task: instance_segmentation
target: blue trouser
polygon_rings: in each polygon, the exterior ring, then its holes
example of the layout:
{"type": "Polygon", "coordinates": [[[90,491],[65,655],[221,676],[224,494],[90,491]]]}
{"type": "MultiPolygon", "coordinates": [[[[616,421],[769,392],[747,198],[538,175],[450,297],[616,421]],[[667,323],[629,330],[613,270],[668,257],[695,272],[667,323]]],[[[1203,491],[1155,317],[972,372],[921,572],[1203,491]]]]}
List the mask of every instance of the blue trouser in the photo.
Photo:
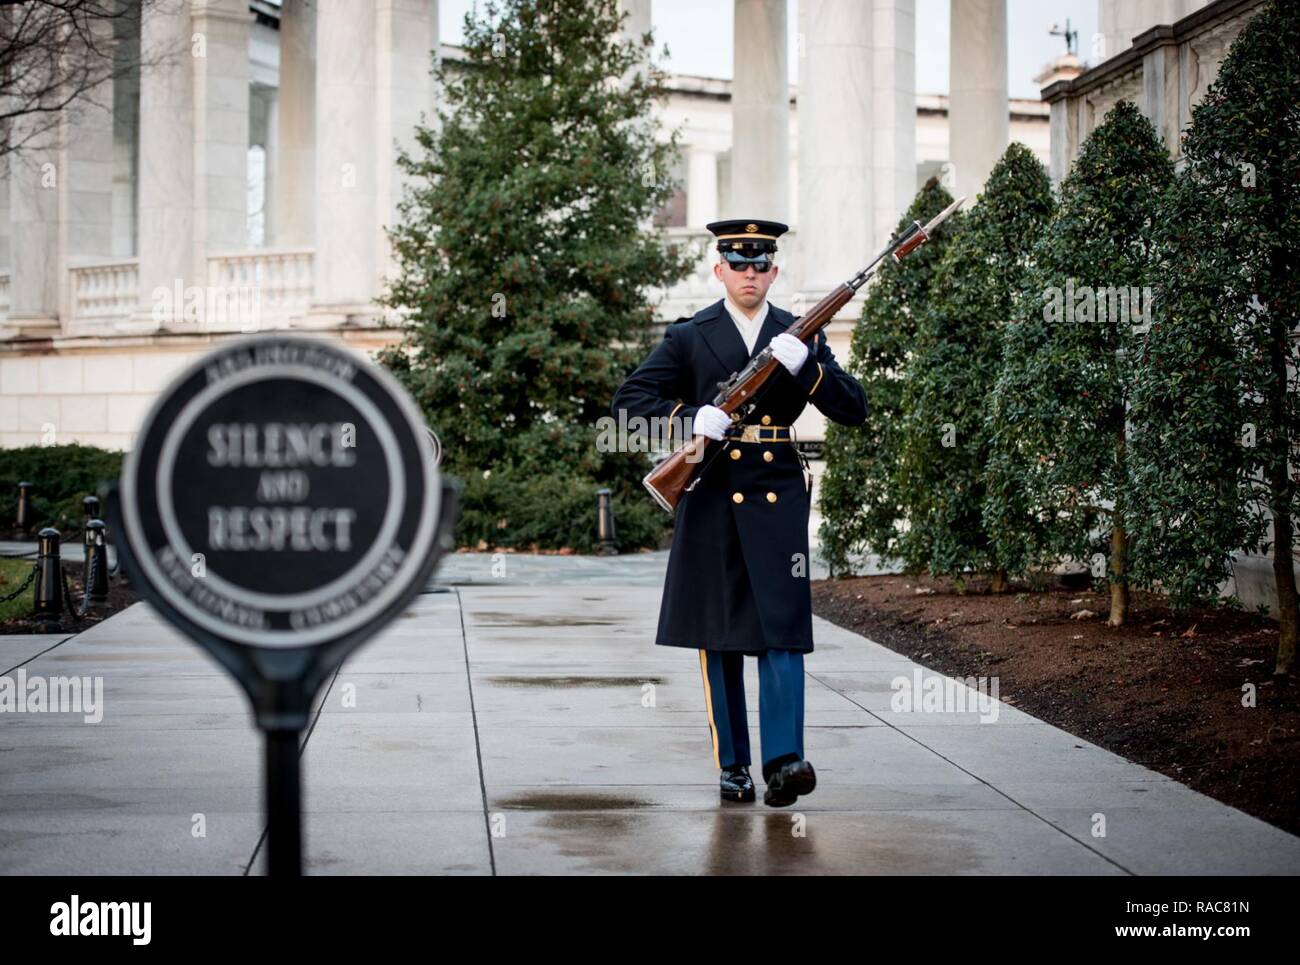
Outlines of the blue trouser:
{"type": "MultiPolygon", "coordinates": [[[[802,651],[769,649],[758,654],[760,732],[765,780],[771,763],[803,758],[804,677],[802,651]]],[[[744,654],[738,651],[714,651],[699,649],[708,719],[716,766],[720,767],[751,764],[748,724],[743,676],[744,654]]]]}

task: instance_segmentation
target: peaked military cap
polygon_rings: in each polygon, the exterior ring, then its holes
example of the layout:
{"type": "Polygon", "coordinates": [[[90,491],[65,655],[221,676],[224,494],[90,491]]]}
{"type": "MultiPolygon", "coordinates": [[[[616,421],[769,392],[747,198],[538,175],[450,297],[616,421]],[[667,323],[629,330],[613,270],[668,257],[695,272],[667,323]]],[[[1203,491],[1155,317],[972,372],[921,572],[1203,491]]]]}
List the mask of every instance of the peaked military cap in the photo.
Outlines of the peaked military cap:
{"type": "Polygon", "coordinates": [[[704,226],[717,237],[717,251],[725,253],[734,251],[748,258],[753,258],[760,255],[777,251],[776,239],[782,234],[789,230],[788,226],[779,222],[754,219],[732,219],[712,222],[704,226]]]}

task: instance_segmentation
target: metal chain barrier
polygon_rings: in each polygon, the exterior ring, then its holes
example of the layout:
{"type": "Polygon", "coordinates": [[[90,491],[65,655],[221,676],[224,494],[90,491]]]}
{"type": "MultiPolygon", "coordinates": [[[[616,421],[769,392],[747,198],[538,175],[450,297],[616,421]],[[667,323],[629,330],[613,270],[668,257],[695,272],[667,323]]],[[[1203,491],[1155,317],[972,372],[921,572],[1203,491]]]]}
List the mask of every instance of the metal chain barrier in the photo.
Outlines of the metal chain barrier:
{"type": "Polygon", "coordinates": [[[63,598],[63,607],[76,622],[81,622],[85,612],[86,601],[83,599],[83,605],[80,611],[74,608],[72,602],[72,595],[69,584],[67,572],[60,562],[60,573],[62,578],[63,598]]]}
{"type": "Polygon", "coordinates": [[[11,601],[20,595],[32,584],[38,569],[38,564],[34,563],[24,583],[11,593],[0,597],[0,603],[6,603],[11,601]]]}
{"type": "Polygon", "coordinates": [[[92,597],[93,592],[97,585],[96,580],[96,567],[92,566],[87,566],[88,573],[83,591],[83,599],[79,612],[79,616],[84,617],[89,613],[90,602],[92,597]]]}

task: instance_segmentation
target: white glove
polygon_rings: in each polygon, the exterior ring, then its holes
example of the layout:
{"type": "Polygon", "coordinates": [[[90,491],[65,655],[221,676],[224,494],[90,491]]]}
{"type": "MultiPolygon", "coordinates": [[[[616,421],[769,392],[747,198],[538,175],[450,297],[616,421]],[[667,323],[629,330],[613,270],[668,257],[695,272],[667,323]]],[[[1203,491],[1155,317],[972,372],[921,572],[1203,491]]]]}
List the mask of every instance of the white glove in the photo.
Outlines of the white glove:
{"type": "Polygon", "coordinates": [[[796,375],[805,362],[809,354],[809,349],[803,341],[792,335],[783,332],[774,337],[769,344],[773,355],[792,375],[796,375]]]}
{"type": "Polygon", "coordinates": [[[693,422],[693,432],[703,435],[712,440],[717,441],[721,440],[725,431],[732,425],[731,417],[720,408],[710,405],[704,405],[697,410],[693,422]]]}

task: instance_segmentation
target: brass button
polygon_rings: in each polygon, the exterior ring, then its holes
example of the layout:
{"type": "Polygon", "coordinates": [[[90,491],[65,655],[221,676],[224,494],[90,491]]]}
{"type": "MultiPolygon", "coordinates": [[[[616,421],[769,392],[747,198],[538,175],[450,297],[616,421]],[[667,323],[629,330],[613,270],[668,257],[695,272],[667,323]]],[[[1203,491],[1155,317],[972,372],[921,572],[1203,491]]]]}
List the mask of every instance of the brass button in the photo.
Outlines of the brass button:
{"type": "Polygon", "coordinates": [[[766,426],[771,424],[771,419],[770,415],[764,415],[761,419],[762,425],[766,426]]]}
{"type": "Polygon", "coordinates": [[[731,449],[730,459],[737,460],[741,458],[741,451],[738,449],[731,449]]]}
{"type": "Polygon", "coordinates": [[[738,492],[734,492],[732,496],[733,502],[738,504],[742,502],[744,498],[742,493],[738,492]]]}
{"type": "Polygon", "coordinates": [[[766,498],[769,503],[775,503],[777,500],[777,495],[773,492],[769,492],[766,494],[766,498]]]}
{"type": "Polygon", "coordinates": [[[763,458],[765,462],[770,462],[774,459],[772,452],[769,450],[763,452],[763,458]]]}

